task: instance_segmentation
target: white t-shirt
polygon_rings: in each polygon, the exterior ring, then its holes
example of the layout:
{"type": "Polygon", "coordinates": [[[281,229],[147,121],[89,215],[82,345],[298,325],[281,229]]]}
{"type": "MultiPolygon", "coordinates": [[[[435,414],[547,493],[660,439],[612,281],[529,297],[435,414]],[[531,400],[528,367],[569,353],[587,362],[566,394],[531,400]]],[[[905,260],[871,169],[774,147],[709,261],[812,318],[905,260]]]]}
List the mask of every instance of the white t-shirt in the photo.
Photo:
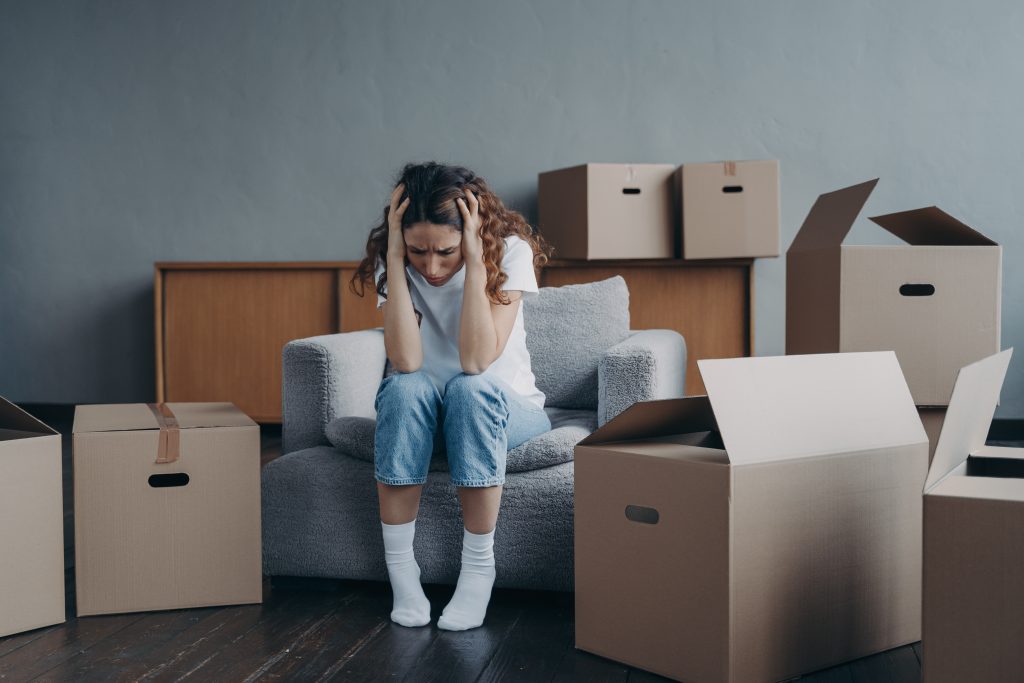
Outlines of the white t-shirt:
{"type": "MultiPolygon", "coordinates": [[[[464,265],[446,282],[439,286],[430,285],[410,264],[406,269],[413,306],[423,315],[420,326],[423,356],[423,369],[432,380],[443,397],[445,385],[450,379],[463,372],[458,346],[465,279],[464,265]]],[[[526,334],[523,319],[523,305],[521,301],[510,336],[503,352],[488,368],[484,374],[493,375],[503,380],[525,399],[542,408],[546,397],[537,388],[526,343],[526,334]]],[[[509,291],[521,291],[523,300],[538,294],[538,286],[533,266],[533,251],[529,243],[517,236],[505,237],[505,252],[500,268],[508,277],[502,288],[509,291]]],[[[378,262],[374,283],[378,282],[385,266],[378,262]]],[[[378,308],[387,300],[378,294],[378,308]]]]}

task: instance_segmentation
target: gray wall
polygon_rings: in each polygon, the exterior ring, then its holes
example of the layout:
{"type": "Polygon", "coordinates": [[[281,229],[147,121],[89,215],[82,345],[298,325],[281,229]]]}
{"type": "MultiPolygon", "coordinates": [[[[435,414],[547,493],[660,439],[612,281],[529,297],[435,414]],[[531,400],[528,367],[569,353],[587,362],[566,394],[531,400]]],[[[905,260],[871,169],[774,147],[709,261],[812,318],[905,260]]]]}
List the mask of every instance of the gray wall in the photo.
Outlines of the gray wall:
{"type": "MultiPolygon", "coordinates": [[[[872,214],[936,204],[1005,245],[1003,344],[1024,346],[1024,274],[1017,268],[1024,246],[1020,230],[1024,160],[1021,131],[1024,102],[1024,5],[1018,2],[621,2],[339,1],[6,1],[0,13],[0,394],[24,402],[112,402],[153,400],[152,262],[160,260],[355,260],[385,201],[395,172],[408,160],[438,159],[472,166],[515,208],[536,219],[536,173],[585,161],[671,162],[758,158],[782,160],[783,246],[788,245],[817,194],[878,176],[883,179],[865,211],[872,214]]],[[[784,348],[784,258],[757,262],[757,354],[780,354],[784,348]]],[[[1024,357],[1015,359],[1000,411],[1003,416],[1024,416],[1024,357]]],[[[880,230],[863,219],[854,229],[854,242],[888,242],[880,230]]]]}

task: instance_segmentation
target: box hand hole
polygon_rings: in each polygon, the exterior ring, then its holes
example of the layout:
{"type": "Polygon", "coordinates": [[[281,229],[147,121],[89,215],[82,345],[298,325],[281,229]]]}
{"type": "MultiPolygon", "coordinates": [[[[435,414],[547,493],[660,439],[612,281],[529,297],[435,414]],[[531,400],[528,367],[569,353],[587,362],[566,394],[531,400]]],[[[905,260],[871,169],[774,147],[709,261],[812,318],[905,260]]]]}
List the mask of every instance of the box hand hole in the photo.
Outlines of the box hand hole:
{"type": "Polygon", "coordinates": [[[932,296],[935,291],[935,287],[930,284],[905,284],[899,287],[899,291],[902,296],[932,296]]]}
{"type": "Polygon", "coordinates": [[[625,517],[631,521],[648,524],[656,524],[659,520],[659,514],[656,509],[648,507],[632,505],[627,505],[625,509],[625,517]]]}
{"type": "Polygon", "coordinates": [[[186,486],[189,482],[189,476],[185,473],[168,473],[166,474],[155,474],[150,476],[148,480],[149,485],[154,488],[177,487],[186,486]]]}
{"type": "Polygon", "coordinates": [[[729,186],[724,186],[722,189],[723,193],[739,193],[743,192],[743,187],[738,185],[733,185],[729,186]]]}
{"type": "Polygon", "coordinates": [[[623,188],[622,193],[626,195],[638,195],[642,192],[640,188],[623,188]]]}

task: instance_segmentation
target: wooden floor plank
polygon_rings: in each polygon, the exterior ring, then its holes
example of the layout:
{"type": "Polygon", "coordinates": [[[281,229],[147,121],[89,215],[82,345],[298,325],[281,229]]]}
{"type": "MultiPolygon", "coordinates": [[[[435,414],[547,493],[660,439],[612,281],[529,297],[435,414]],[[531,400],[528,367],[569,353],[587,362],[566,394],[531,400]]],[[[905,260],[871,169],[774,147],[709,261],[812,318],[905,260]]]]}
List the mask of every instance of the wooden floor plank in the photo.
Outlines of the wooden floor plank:
{"type": "Polygon", "coordinates": [[[573,649],[561,661],[557,671],[551,680],[558,683],[569,683],[573,681],[586,681],[590,683],[627,683],[631,667],[585,652],[573,649]]]}
{"type": "Polygon", "coordinates": [[[507,591],[506,596],[522,607],[522,614],[508,635],[498,648],[489,664],[480,677],[481,683],[489,683],[493,681],[546,681],[554,677],[567,652],[573,650],[574,640],[572,595],[564,593],[531,593],[520,591],[507,591]]]}

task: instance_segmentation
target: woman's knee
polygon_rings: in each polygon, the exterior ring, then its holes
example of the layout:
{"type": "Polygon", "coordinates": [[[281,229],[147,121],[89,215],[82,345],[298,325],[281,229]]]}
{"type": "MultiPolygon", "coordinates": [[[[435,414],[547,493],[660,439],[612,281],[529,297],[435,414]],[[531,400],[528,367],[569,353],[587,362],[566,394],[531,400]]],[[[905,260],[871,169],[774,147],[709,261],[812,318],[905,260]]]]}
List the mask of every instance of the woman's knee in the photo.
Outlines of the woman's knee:
{"type": "Polygon", "coordinates": [[[403,406],[436,402],[437,391],[428,375],[421,370],[410,373],[397,373],[385,378],[378,389],[375,404],[376,409],[380,411],[382,405],[392,405],[403,406]]]}
{"type": "Polygon", "coordinates": [[[461,373],[449,380],[445,388],[444,405],[449,406],[454,404],[477,403],[488,400],[504,403],[505,397],[501,389],[485,375],[461,373]]]}

